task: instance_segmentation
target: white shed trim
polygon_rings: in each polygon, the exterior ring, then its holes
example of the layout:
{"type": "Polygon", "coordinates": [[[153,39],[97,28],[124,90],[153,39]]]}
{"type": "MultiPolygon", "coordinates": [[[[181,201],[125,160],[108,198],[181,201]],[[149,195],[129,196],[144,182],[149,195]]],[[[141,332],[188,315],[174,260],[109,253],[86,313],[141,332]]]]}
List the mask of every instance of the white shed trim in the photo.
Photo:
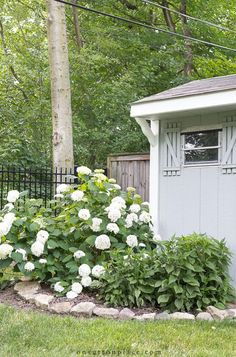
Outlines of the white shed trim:
{"type": "Polygon", "coordinates": [[[160,118],[163,114],[168,115],[166,114],[182,113],[186,111],[201,110],[213,109],[217,110],[218,106],[222,110],[224,107],[229,108],[236,108],[236,89],[232,90],[229,90],[211,93],[174,98],[169,99],[152,101],[142,102],[133,103],[131,107],[131,117],[139,117],[155,116],[155,118],[160,118]]]}
{"type": "Polygon", "coordinates": [[[140,126],[144,135],[146,136],[150,144],[150,155],[156,159],[150,161],[150,191],[151,193],[149,197],[150,205],[150,212],[152,216],[153,225],[154,233],[158,234],[159,220],[159,175],[160,171],[159,152],[159,120],[151,121],[151,127],[147,120],[143,118],[135,118],[137,122],[140,126]]]}

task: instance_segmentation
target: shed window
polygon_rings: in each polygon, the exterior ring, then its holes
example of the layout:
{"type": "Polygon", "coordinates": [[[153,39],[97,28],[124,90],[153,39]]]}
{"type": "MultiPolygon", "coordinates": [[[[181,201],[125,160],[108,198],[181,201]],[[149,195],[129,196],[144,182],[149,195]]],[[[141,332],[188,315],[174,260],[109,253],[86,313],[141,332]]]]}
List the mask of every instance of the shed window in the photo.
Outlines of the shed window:
{"type": "Polygon", "coordinates": [[[207,131],[201,131],[181,134],[183,135],[183,141],[184,163],[185,165],[204,164],[210,164],[219,162],[219,155],[220,141],[219,130],[211,130],[207,131]]]}

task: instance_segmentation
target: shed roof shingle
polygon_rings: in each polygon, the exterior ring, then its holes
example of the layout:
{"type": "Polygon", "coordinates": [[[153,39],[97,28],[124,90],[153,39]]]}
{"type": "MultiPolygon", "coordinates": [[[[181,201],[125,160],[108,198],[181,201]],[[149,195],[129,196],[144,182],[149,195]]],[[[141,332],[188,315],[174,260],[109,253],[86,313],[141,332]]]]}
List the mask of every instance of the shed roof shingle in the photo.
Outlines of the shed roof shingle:
{"type": "Polygon", "coordinates": [[[236,89],[236,74],[230,75],[210,78],[206,79],[199,80],[195,80],[179,86],[145,98],[135,102],[134,104],[139,103],[153,101],[157,101],[175,98],[186,96],[209,93],[214,92],[236,89]]]}

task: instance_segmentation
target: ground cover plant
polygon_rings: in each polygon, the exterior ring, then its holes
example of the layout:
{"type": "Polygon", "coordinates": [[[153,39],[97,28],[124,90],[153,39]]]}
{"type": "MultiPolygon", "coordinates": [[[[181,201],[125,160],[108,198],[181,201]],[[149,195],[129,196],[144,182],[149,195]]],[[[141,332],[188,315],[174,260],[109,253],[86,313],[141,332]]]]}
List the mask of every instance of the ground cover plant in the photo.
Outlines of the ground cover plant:
{"type": "Polygon", "coordinates": [[[122,356],[127,357],[134,356],[193,357],[235,357],[236,324],[230,321],[216,322],[166,321],[154,321],[150,322],[130,321],[125,322],[102,319],[79,319],[72,317],[64,317],[14,309],[0,305],[0,333],[1,337],[0,352],[1,357],[15,356],[30,357],[41,357],[90,356],[122,356]]]}

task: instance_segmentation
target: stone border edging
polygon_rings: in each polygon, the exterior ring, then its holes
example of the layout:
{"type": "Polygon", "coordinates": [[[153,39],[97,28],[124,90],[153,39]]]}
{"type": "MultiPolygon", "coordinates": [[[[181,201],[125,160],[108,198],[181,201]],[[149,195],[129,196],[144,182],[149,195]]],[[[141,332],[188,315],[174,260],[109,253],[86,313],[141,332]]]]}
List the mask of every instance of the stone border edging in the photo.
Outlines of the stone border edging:
{"type": "Polygon", "coordinates": [[[170,314],[166,312],[156,313],[155,312],[149,313],[145,313],[141,315],[136,315],[133,311],[128,308],[124,308],[120,311],[115,308],[109,308],[94,304],[93,302],[81,302],[73,306],[69,301],[61,302],[52,302],[56,297],[52,294],[44,294],[39,283],[35,281],[22,281],[15,284],[14,289],[18,296],[42,309],[58,314],[70,314],[79,317],[90,317],[94,316],[122,320],[136,320],[140,321],[163,320],[192,320],[219,321],[227,319],[233,319],[236,323],[236,309],[231,309],[221,310],[213,306],[208,306],[206,312],[201,312],[196,315],[184,312],[175,312],[170,314]]]}

